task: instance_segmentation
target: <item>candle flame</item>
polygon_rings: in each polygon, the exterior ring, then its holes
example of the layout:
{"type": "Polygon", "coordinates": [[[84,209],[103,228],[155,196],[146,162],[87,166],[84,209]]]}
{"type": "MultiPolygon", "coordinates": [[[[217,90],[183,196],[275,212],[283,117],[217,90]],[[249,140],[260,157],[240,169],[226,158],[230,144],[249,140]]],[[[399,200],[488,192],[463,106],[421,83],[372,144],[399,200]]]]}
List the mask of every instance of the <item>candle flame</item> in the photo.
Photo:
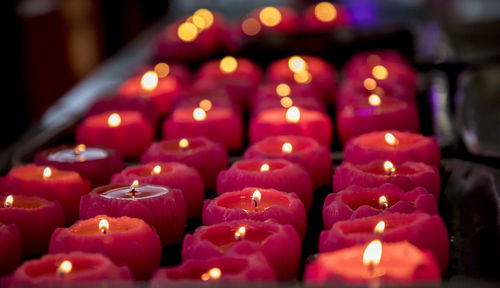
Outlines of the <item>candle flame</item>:
{"type": "Polygon", "coordinates": [[[385,226],[386,226],[384,221],[379,221],[374,228],[374,233],[376,234],[380,234],[384,232],[385,228],[385,226]]]}
{"type": "Polygon", "coordinates": [[[261,199],[262,195],[261,197],[261,192],[259,190],[255,190],[253,194],[252,195],[252,201],[254,202],[254,206],[257,207],[260,203],[261,199]]]}
{"type": "Polygon", "coordinates": [[[86,150],[86,145],[84,144],[80,144],[76,146],[74,150],[74,153],[77,155],[86,150]]]}
{"type": "Polygon", "coordinates": [[[297,72],[293,74],[293,75],[295,82],[302,84],[307,84],[311,82],[312,78],[312,76],[310,72],[306,70],[298,72],[297,72]]]}
{"type": "Polygon", "coordinates": [[[375,106],[376,107],[380,105],[381,104],[381,100],[379,96],[375,94],[371,94],[368,99],[368,101],[371,106],[375,106]]]}
{"type": "Polygon", "coordinates": [[[281,12],[276,8],[274,7],[269,6],[262,9],[259,14],[259,18],[263,25],[270,27],[273,27],[277,25],[281,22],[282,18],[281,12]]]}
{"type": "Polygon", "coordinates": [[[367,246],[363,254],[363,258],[362,260],[364,265],[370,269],[372,269],[379,264],[381,259],[382,253],[382,244],[380,240],[372,240],[367,246]]]}
{"type": "Polygon", "coordinates": [[[283,108],[291,108],[289,107],[293,106],[293,100],[289,97],[284,97],[280,99],[280,103],[283,108]]]}
{"type": "Polygon", "coordinates": [[[377,87],[377,83],[376,82],[373,78],[367,78],[363,81],[363,85],[366,90],[373,90],[377,87]]]}
{"type": "Polygon", "coordinates": [[[372,72],[373,77],[378,80],[383,80],[387,78],[388,76],[388,72],[387,68],[381,65],[375,65],[377,66],[373,67],[372,72]]]}
{"type": "Polygon", "coordinates": [[[162,169],[160,165],[156,165],[156,167],[155,165],[151,172],[151,175],[157,175],[161,173],[162,169]]]}
{"type": "Polygon", "coordinates": [[[386,174],[390,176],[391,174],[395,172],[395,168],[392,162],[390,161],[385,161],[384,164],[384,169],[386,173],[386,174]]]}
{"type": "Polygon", "coordinates": [[[179,148],[184,149],[188,148],[189,146],[189,141],[185,138],[181,138],[183,139],[180,139],[178,144],[179,148]]]}
{"type": "Polygon", "coordinates": [[[236,240],[242,240],[244,237],[246,233],[246,228],[244,226],[240,226],[242,227],[239,227],[237,231],[236,231],[234,235],[236,240]]]}
{"type": "Polygon", "coordinates": [[[316,18],[322,22],[329,22],[333,21],[336,17],[337,15],[337,11],[335,7],[331,3],[327,2],[320,2],[315,6],[314,11],[316,18]]]}
{"type": "Polygon", "coordinates": [[[108,118],[107,122],[109,127],[118,127],[121,123],[121,118],[119,114],[117,113],[112,113],[108,118]]]}
{"type": "Polygon", "coordinates": [[[212,12],[210,10],[203,8],[196,10],[193,15],[193,22],[199,29],[207,29],[211,27],[214,21],[214,17],[212,12]],[[195,21],[194,19],[198,19],[195,21]]]}
{"type": "Polygon", "coordinates": [[[162,78],[167,77],[170,71],[170,66],[166,63],[161,62],[161,63],[156,64],[154,68],[154,73],[155,71],[158,76],[158,77],[162,78]]]}
{"type": "Polygon", "coordinates": [[[305,60],[302,57],[298,56],[293,56],[289,58],[288,62],[288,66],[291,71],[297,73],[302,72],[307,70],[307,64],[305,60]]]}
{"type": "Polygon", "coordinates": [[[4,204],[4,208],[11,208],[13,205],[14,200],[13,195],[8,195],[5,199],[4,204]]]}
{"type": "Polygon", "coordinates": [[[254,18],[248,18],[244,20],[241,25],[241,28],[244,33],[249,36],[253,36],[257,35],[260,31],[261,30],[261,26],[258,20],[254,18]]]}
{"type": "Polygon", "coordinates": [[[379,199],[379,205],[383,210],[387,209],[389,205],[388,200],[386,197],[387,196],[380,196],[379,199]]]}
{"type": "Polygon", "coordinates": [[[237,59],[231,56],[227,56],[223,58],[222,58],[219,64],[219,67],[221,71],[228,74],[234,72],[238,67],[238,63],[237,59]]]}
{"type": "Polygon", "coordinates": [[[197,37],[199,32],[198,33],[198,29],[193,23],[187,22],[180,24],[177,30],[177,34],[179,38],[183,41],[188,42],[194,41],[197,37]]]}
{"type": "Polygon", "coordinates": [[[139,186],[139,182],[137,179],[133,181],[130,187],[131,190],[133,190],[139,186]]]}
{"type": "Polygon", "coordinates": [[[384,137],[385,140],[387,144],[389,144],[391,146],[396,146],[398,143],[398,141],[395,136],[391,133],[386,133],[384,137]]]}
{"type": "Polygon", "coordinates": [[[212,108],[212,103],[211,101],[207,99],[204,99],[200,101],[199,106],[202,109],[207,112],[208,111],[212,108]]]}
{"type": "Polygon", "coordinates": [[[266,172],[270,170],[270,168],[269,164],[265,163],[263,164],[262,164],[260,168],[260,172],[266,172]]]}
{"type": "Polygon", "coordinates": [[[277,85],[275,91],[276,89],[276,94],[281,97],[285,97],[290,95],[291,91],[291,90],[290,86],[285,83],[281,83],[277,85]]]}
{"type": "Polygon", "coordinates": [[[293,147],[291,143],[289,142],[285,142],[284,144],[283,142],[282,148],[282,152],[287,153],[291,153],[293,151],[293,147]]]}
{"type": "Polygon", "coordinates": [[[286,121],[290,123],[295,123],[299,122],[300,118],[300,111],[298,107],[294,106],[291,107],[287,109],[285,117],[286,117],[286,121]]]}
{"type": "Polygon", "coordinates": [[[57,270],[57,274],[61,277],[63,277],[68,274],[72,271],[72,263],[68,260],[64,260],[59,266],[57,270]]]}
{"type": "Polygon", "coordinates": [[[212,280],[216,280],[220,278],[221,276],[221,271],[219,268],[215,267],[211,269],[208,272],[204,273],[201,275],[201,279],[204,281],[212,280]]]}
{"type": "Polygon", "coordinates": [[[109,222],[105,219],[101,219],[98,226],[99,227],[99,231],[104,234],[106,235],[109,229],[109,222]]]}
{"type": "Polygon", "coordinates": [[[45,167],[43,171],[43,179],[47,179],[51,177],[52,175],[52,171],[50,167],[45,167]]]}
{"type": "Polygon", "coordinates": [[[195,108],[193,111],[193,118],[197,121],[202,121],[206,119],[206,111],[201,108],[195,108]]]}
{"type": "Polygon", "coordinates": [[[154,71],[148,71],[143,74],[143,75],[140,82],[142,89],[146,91],[150,91],[155,90],[158,84],[158,74],[154,71]]]}

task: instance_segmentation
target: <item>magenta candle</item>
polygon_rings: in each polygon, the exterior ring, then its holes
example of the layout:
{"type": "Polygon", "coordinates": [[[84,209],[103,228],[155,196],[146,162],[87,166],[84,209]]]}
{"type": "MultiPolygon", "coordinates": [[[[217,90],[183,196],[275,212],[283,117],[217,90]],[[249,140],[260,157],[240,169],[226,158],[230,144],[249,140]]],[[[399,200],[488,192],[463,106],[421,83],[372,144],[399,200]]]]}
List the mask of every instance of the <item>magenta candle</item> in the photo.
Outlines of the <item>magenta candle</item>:
{"type": "Polygon", "coordinates": [[[159,141],[153,143],[144,153],[141,158],[141,163],[158,162],[171,162],[171,161],[183,163],[198,170],[205,183],[205,188],[210,189],[216,189],[217,176],[219,172],[227,167],[229,158],[225,147],[221,144],[210,140],[204,137],[189,137],[185,138],[159,141]]]}
{"type": "Polygon", "coordinates": [[[304,30],[307,32],[327,32],[333,29],[348,26],[350,22],[349,16],[346,10],[343,6],[338,4],[334,5],[328,2],[320,2],[322,3],[313,4],[308,7],[305,11],[303,16],[304,26],[305,24],[304,30]]]}
{"type": "Polygon", "coordinates": [[[379,130],[396,130],[414,132],[419,132],[419,120],[417,108],[415,104],[406,102],[395,98],[381,98],[377,95],[373,94],[367,99],[359,99],[341,108],[336,114],[339,138],[342,143],[344,143],[351,138],[366,133],[379,130]]]}
{"type": "Polygon", "coordinates": [[[114,149],[95,147],[87,147],[83,144],[77,145],[65,145],[44,150],[38,153],[35,157],[35,164],[42,166],[49,166],[64,170],[76,171],[84,178],[89,180],[93,187],[108,184],[112,174],[122,170],[125,166],[122,154],[114,149]]]}
{"type": "Polygon", "coordinates": [[[182,87],[191,83],[191,78],[192,78],[190,69],[187,65],[181,62],[170,61],[166,62],[162,61],[159,61],[153,64],[148,64],[140,65],[136,70],[134,74],[137,76],[142,75],[148,71],[153,71],[157,73],[159,77],[165,77],[167,76],[175,78],[182,87]]]}
{"type": "Polygon", "coordinates": [[[411,213],[418,211],[433,215],[438,213],[438,208],[435,198],[423,188],[419,187],[407,192],[404,191],[392,184],[385,184],[381,186],[373,188],[362,187],[353,185],[337,193],[332,193],[327,196],[323,208],[323,221],[326,229],[330,228],[333,224],[339,221],[354,219],[370,216],[377,215],[383,212],[404,213],[411,213]]]}
{"type": "Polygon", "coordinates": [[[298,196],[294,193],[286,193],[272,189],[264,189],[248,187],[238,191],[224,193],[211,200],[206,200],[204,204],[203,213],[203,225],[209,225],[234,220],[245,219],[249,219],[257,221],[264,221],[271,219],[282,224],[292,224],[302,240],[304,238],[306,230],[306,213],[304,205],[298,196]]]}
{"type": "Polygon", "coordinates": [[[78,252],[74,252],[66,254],[54,254],[44,255],[41,259],[28,260],[18,267],[12,275],[4,281],[5,287],[35,287],[46,286],[55,287],[60,286],[87,285],[91,286],[96,285],[98,286],[107,285],[132,286],[130,271],[127,267],[119,267],[106,257],[100,254],[93,254],[78,252]]]}
{"type": "Polygon", "coordinates": [[[429,137],[419,134],[391,130],[389,131],[381,131],[364,134],[350,140],[346,144],[344,148],[344,160],[356,164],[365,164],[373,161],[379,159],[387,160],[397,164],[409,161],[420,162],[439,167],[441,163],[441,154],[439,145],[434,137],[429,137]]]}
{"type": "Polygon", "coordinates": [[[131,111],[123,111],[119,113],[114,113],[108,112],[101,114],[91,116],[85,119],[78,126],[76,130],[76,142],[91,146],[102,146],[116,149],[122,153],[126,157],[139,157],[145,149],[151,144],[154,138],[154,132],[152,124],[139,112],[131,111]]]}
{"type": "Polygon", "coordinates": [[[213,60],[205,62],[199,69],[197,73],[197,79],[199,80],[208,79],[212,81],[239,81],[244,80],[250,88],[260,84],[262,76],[262,72],[259,66],[258,66],[249,59],[241,57],[235,58],[231,56],[227,56],[218,60],[213,60]]]}
{"type": "Polygon", "coordinates": [[[269,6],[267,7],[259,8],[250,12],[242,24],[242,29],[245,34],[249,36],[260,35],[287,34],[293,34],[299,29],[299,19],[297,14],[293,9],[284,6],[276,7],[269,6]],[[249,30],[245,28],[249,26],[249,25],[254,28],[249,30]],[[255,30],[256,33],[247,33],[255,30]],[[246,20],[247,24],[244,24],[246,20]]]}
{"type": "Polygon", "coordinates": [[[11,194],[41,197],[53,201],[57,201],[61,204],[64,214],[66,225],[73,223],[78,217],[78,209],[81,196],[87,194],[90,190],[90,186],[88,181],[83,179],[77,172],[60,170],[53,167],[44,166],[40,166],[32,164],[12,168],[4,179],[4,188],[0,194],[5,195],[11,194]]]}
{"type": "Polygon", "coordinates": [[[0,222],[7,224],[15,224],[19,231],[22,242],[22,254],[24,257],[34,255],[40,255],[44,253],[48,250],[48,246],[52,232],[58,227],[63,227],[65,224],[64,214],[61,206],[58,202],[54,202],[38,197],[18,195],[10,195],[6,197],[0,195],[0,222]]]}
{"type": "Polygon", "coordinates": [[[159,185],[168,187],[178,189],[182,192],[186,208],[186,218],[201,218],[202,205],[204,197],[204,185],[203,180],[197,170],[184,164],[176,162],[152,162],[150,163],[129,167],[113,176],[110,183],[131,183],[137,179],[139,183],[159,185]]]}
{"type": "Polygon", "coordinates": [[[276,278],[272,269],[264,256],[260,252],[247,255],[224,256],[207,259],[191,259],[184,261],[181,265],[174,267],[157,269],[151,280],[151,287],[167,287],[174,286],[210,284],[219,285],[226,283],[276,283],[276,278]]]}
{"type": "Polygon", "coordinates": [[[304,280],[307,285],[318,285],[339,284],[360,286],[379,283],[397,285],[437,285],[440,281],[440,272],[439,267],[433,255],[428,251],[422,251],[407,241],[390,243],[382,242],[378,242],[382,250],[374,253],[373,257],[380,254],[376,261],[369,257],[366,257],[366,262],[363,260],[367,245],[358,245],[326,253],[320,253],[314,262],[307,265],[305,269],[304,280]]]}
{"type": "MultiPolygon", "coordinates": [[[[12,224],[6,225],[0,222],[0,255],[2,255],[2,261],[0,261],[0,277],[5,274],[9,273],[17,266],[20,261],[21,257],[21,239],[18,230],[16,226],[12,224]]],[[[4,287],[4,285],[1,286],[4,287]]]]}
{"type": "Polygon", "coordinates": [[[299,135],[313,138],[321,144],[329,146],[332,141],[333,129],[331,121],[328,114],[317,111],[299,108],[294,106],[287,109],[283,108],[270,109],[262,112],[254,116],[250,121],[249,134],[250,142],[255,143],[269,136],[290,135],[299,135]]]}
{"type": "Polygon", "coordinates": [[[159,236],[147,223],[140,219],[125,217],[114,218],[104,215],[100,215],[90,219],[78,221],[68,228],[60,228],[56,229],[51,238],[49,250],[49,254],[64,253],[68,253],[74,251],[81,251],[91,253],[100,253],[107,257],[118,265],[127,265],[130,269],[135,279],[148,279],[156,268],[160,265],[161,253],[161,244],[159,236]]]}
{"type": "Polygon", "coordinates": [[[421,249],[431,251],[440,265],[442,273],[446,271],[449,255],[449,241],[447,229],[443,221],[439,215],[432,215],[417,212],[412,214],[389,213],[384,213],[379,215],[350,220],[336,222],[329,230],[325,230],[321,232],[319,240],[319,249],[320,253],[327,252],[362,244],[366,244],[375,239],[379,239],[385,242],[407,241],[421,249]],[[383,224],[379,224],[382,220],[383,224]]]}
{"type": "Polygon", "coordinates": [[[241,160],[233,163],[229,169],[220,172],[218,176],[217,187],[217,194],[221,195],[222,193],[240,190],[246,187],[271,188],[284,192],[291,193],[296,193],[304,204],[306,211],[310,210],[312,204],[313,192],[313,186],[311,177],[308,172],[298,165],[283,159],[252,159],[248,160],[241,160]]]}
{"type": "Polygon", "coordinates": [[[101,214],[105,214],[114,217],[126,216],[140,218],[155,228],[164,246],[170,244],[181,242],[183,235],[186,218],[185,206],[182,192],[178,189],[169,188],[162,186],[132,183],[132,185],[128,184],[112,184],[93,189],[91,193],[81,198],[80,205],[80,218],[85,219],[96,217],[101,214]]]}
{"type": "Polygon", "coordinates": [[[287,135],[288,136],[276,136],[266,138],[254,144],[247,149],[244,154],[243,159],[284,159],[299,165],[309,172],[313,182],[314,188],[317,188],[329,185],[333,171],[330,151],[328,147],[320,144],[312,138],[308,137],[287,135]]]}
{"type": "Polygon", "coordinates": [[[95,102],[87,111],[83,117],[85,119],[91,116],[106,113],[111,113],[115,112],[119,114],[123,111],[134,111],[140,113],[152,123],[155,128],[158,123],[160,119],[160,115],[157,108],[155,103],[152,99],[148,98],[140,97],[130,98],[118,97],[114,93],[108,98],[100,99],[95,102]]]}
{"type": "Polygon", "coordinates": [[[261,222],[245,219],[198,227],[193,234],[187,234],[183,240],[182,255],[182,259],[204,259],[213,257],[217,257],[232,253],[237,251],[241,253],[248,254],[255,253],[252,251],[259,251],[265,256],[273,268],[276,275],[279,280],[291,280],[296,279],[300,263],[301,245],[300,239],[294,227],[290,225],[285,225],[277,224],[271,221],[261,222]]]}
{"type": "Polygon", "coordinates": [[[439,199],[440,191],[440,177],[439,172],[435,166],[430,166],[424,163],[418,162],[405,162],[401,164],[393,164],[390,161],[376,160],[366,164],[354,164],[344,161],[335,171],[333,178],[333,191],[337,192],[344,189],[349,186],[354,184],[363,187],[377,187],[385,183],[391,183],[406,191],[419,187],[425,188],[429,193],[433,194],[436,200],[439,199]]]}

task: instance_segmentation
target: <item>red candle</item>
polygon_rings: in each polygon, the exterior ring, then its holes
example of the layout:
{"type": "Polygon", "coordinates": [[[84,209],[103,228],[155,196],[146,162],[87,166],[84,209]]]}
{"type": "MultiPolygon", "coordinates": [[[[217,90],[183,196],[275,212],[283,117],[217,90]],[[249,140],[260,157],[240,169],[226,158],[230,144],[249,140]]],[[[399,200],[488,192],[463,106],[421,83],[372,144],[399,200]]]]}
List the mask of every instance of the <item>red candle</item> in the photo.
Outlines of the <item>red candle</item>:
{"type": "MultiPolygon", "coordinates": [[[[20,261],[21,257],[21,239],[18,230],[16,226],[12,224],[6,225],[0,222],[0,255],[2,255],[2,261],[0,261],[0,277],[5,274],[9,273],[17,266],[20,261]]],[[[4,285],[1,286],[4,287],[4,285]]]]}
{"type": "Polygon", "coordinates": [[[188,66],[181,62],[168,61],[168,62],[159,61],[153,64],[155,65],[148,64],[142,65],[135,71],[136,76],[141,75],[148,71],[152,70],[156,72],[159,77],[163,77],[167,76],[175,78],[179,83],[183,86],[187,85],[191,83],[191,72],[188,66]]]}
{"type": "Polygon", "coordinates": [[[422,187],[416,188],[410,191],[406,192],[391,184],[386,184],[375,188],[368,188],[356,186],[351,186],[337,193],[332,193],[327,196],[323,208],[323,220],[325,228],[329,228],[338,221],[360,218],[379,214],[383,212],[411,213],[418,211],[433,215],[438,213],[438,208],[435,198],[422,187]]]}
{"type": "Polygon", "coordinates": [[[205,188],[210,189],[216,189],[217,174],[228,166],[228,155],[225,147],[221,144],[210,140],[204,137],[190,137],[185,138],[159,141],[153,143],[144,153],[141,158],[141,163],[158,162],[169,162],[171,161],[183,163],[198,170],[205,183],[205,188]]]}
{"type": "Polygon", "coordinates": [[[439,145],[434,137],[427,137],[420,134],[402,132],[392,130],[388,131],[382,131],[369,133],[361,135],[347,142],[344,148],[344,160],[356,164],[365,164],[373,161],[379,159],[389,160],[395,164],[399,164],[408,161],[421,162],[438,167],[441,165],[441,154],[439,145]]]}
{"type": "Polygon", "coordinates": [[[313,182],[314,188],[317,188],[329,185],[333,172],[330,151],[328,147],[320,144],[312,138],[300,136],[291,136],[279,136],[269,137],[254,144],[247,149],[244,154],[243,159],[273,159],[278,158],[287,160],[300,165],[309,172],[313,182]]]}
{"type": "Polygon", "coordinates": [[[337,4],[333,5],[332,3],[326,2],[321,2],[316,4],[310,5],[305,11],[303,17],[305,28],[303,29],[307,32],[327,32],[333,29],[348,26],[350,23],[349,15],[343,6],[337,4]]]}
{"type": "Polygon", "coordinates": [[[138,181],[131,184],[112,184],[93,189],[91,193],[82,197],[80,203],[80,218],[85,219],[96,217],[101,214],[105,214],[114,217],[126,216],[140,218],[155,228],[164,246],[170,244],[181,242],[183,235],[186,218],[184,199],[181,190],[161,186],[141,184],[138,181]]]}
{"type": "Polygon", "coordinates": [[[306,230],[306,212],[303,204],[299,197],[294,193],[286,193],[272,189],[262,189],[249,187],[239,191],[227,192],[218,196],[212,200],[206,200],[204,204],[203,215],[203,224],[208,225],[240,219],[249,219],[259,221],[264,221],[271,219],[282,224],[292,224],[302,240],[304,238],[306,230]]]}
{"type": "Polygon", "coordinates": [[[214,141],[221,142],[229,150],[240,150],[243,145],[243,121],[240,115],[232,109],[224,107],[213,107],[212,105],[206,106],[201,101],[199,107],[185,108],[178,107],[165,121],[162,129],[164,138],[169,139],[174,139],[184,137],[204,136],[214,141]]]}
{"type": "Polygon", "coordinates": [[[394,164],[390,161],[376,160],[366,164],[354,164],[344,161],[335,171],[333,178],[333,191],[337,192],[344,189],[349,186],[354,184],[363,187],[377,187],[385,183],[391,183],[406,191],[419,187],[423,187],[437,199],[439,199],[440,191],[440,177],[439,172],[435,166],[430,166],[424,163],[418,162],[405,162],[401,164],[394,164]]]}
{"type": "Polygon", "coordinates": [[[249,89],[260,84],[262,76],[262,72],[259,66],[258,66],[249,59],[241,57],[235,58],[231,56],[227,56],[221,59],[208,61],[202,64],[197,73],[197,79],[199,80],[208,79],[212,81],[223,81],[221,82],[230,81],[244,81],[249,89]]]}
{"type": "Polygon", "coordinates": [[[139,180],[139,183],[159,185],[168,187],[178,189],[182,192],[186,208],[186,218],[201,218],[202,205],[204,198],[204,187],[203,180],[197,170],[181,163],[175,162],[152,162],[146,164],[129,167],[113,176],[110,183],[131,183],[135,180],[139,180]]]}
{"type": "Polygon", "coordinates": [[[141,97],[129,98],[117,97],[113,93],[109,98],[105,98],[97,100],[87,111],[83,117],[85,119],[91,116],[106,113],[106,112],[111,113],[121,113],[121,111],[135,111],[140,113],[153,124],[154,128],[158,124],[160,119],[160,115],[158,111],[155,103],[152,99],[148,98],[141,97]]]}
{"type": "Polygon", "coordinates": [[[336,115],[340,141],[344,143],[351,138],[366,133],[379,130],[395,130],[415,132],[419,132],[419,120],[417,108],[415,104],[399,100],[395,98],[382,98],[373,93],[368,99],[359,99],[341,108],[336,115]]]}
{"type": "Polygon", "coordinates": [[[108,112],[88,117],[76,128],[76,142],[91,146],[102,146],[116,149],[122,153],[126,157],[139,157],[145,149],[151,144],[154,138],[154,130],[152,125],[141,113],[132,111],[123,111],[119,113],[114,113],[108,112]]]}
{"type": "Polygon", "coordinates": [[[73,223],[78,217],[78,209],[81,196],[87,194],[90,190],[90,186],[88,181],[83,179],[77,172],[60,170],[52,167],[30,164],[12,168],[4,180],[4,188],[0,194],[4,195],[13,194],[41,197],[53,201],[58,201],[61,205],[64,212],[64,217],[67,225],[73,223]]]}
{"type": "Polygon", "coordinates": [[[240,255],[220,257],[205,259],[190,259],[185,261],[179,266],[167,268],[163,268],[156,270],[151,280],[151,287],[167,287],[186,286],[205,284],[210,284],[219,285],[225,283],[272,283],[276,282],[276,278],[271,267],[264,256],[260,253],[255,253],[248,255],[240,255]]]}
{"type": "Polygon", "coordinates": [[[327,253],[320,253],[314,262],[306,266],[304,280],[306,284],[323,285],[330,283],[343,283],[349,285],[363,285],[380,283],[403,285],[430,284],[437,285],[440,281],[440,273],[438,265],[434,257],[430,252],[421,250],[406,241],[402,242],[385,243],[376,240],[368,245],[359,245],[327,253]]]}
{"type": "Polygon", "coordinates": [[[286,34],[294,34],[298,29],[299,19],[295,11],[287,7],[282,6],[278,7],[268,6],[267,7],[259,8],[250,12],[241,25],[242,31],[246,36],[265,35],[270,35],[279,33],[286,34]]]}
{"type": "Polygon", "coordinates": [[[22,254],[24,257],[34,255],[40,255],[44,253],[48,250],[48,246],[52,232],[58,227],[63,227],[65,223],[63,210],[58,202],[53,202],[42,198],[29,196],[17,195],[10,195],[6,197],[0,195],[0,222],[7,224],[15,224],[19,231],[22,242],[22,254]]]}
{"type": "Polygon", "coordinates": [[[3,281],[4,287],[33,287],[48,286],[52,287],[63,286],[77,286],[81,285],[98,286],[116,285],[121,286],[132,286],[130,271],[127,267],[120,267],[112,262],[106,257],[100,254],[93,254],[78,252],[73,252],[66,254],[53,254],[45,255],[39,259],[28,260],[18,267],[12,275],[3,281]]]}
{"type": "Polygon", "coordinates": [[[260,222],[245,219],[221,223],[208,226],[202,226],[197,228],[193,234],[187,234],[183,241],[182,254],[182,259],[204,259],[214,257],[218,257],[229,254],[238,252],[246,254],[256,253],[253,251],[259,251],[265,256],[273,268],[276,275],[279,280],[291,280],[296,279],[300,263],[301,242],[297,233],[293,226],[277,224],[270,221],[260,222]]]}
{"type": "Polygon", "coordinates": [[[95,147],[88,147],[82,143],[78,145],[65,145],[44,150],[38,153],[35,157],[35,163],[38,165],[55,167],[62,170],[76,171],[84,178],[89,180],[93,187],[108,184],[112,174],[122,170],[125,166],[122,154],[114,149],[95,147]]]}
{"type": "Polygon", "coordinates": [[[218,176],[217,187],[217,194],[221,195],[222,193],[240,190],[246,187],[271,188],[284,192],[291,193],[296,193],[304,204],[306,211],[310,210],[312,204],[313,192],[313,186],[311,177],[308,172],[298,165],[283,159],[251,159],[234,162],[232,166],[228,169],[220,172],[218,176]]]}
{"type": "Polygon", "coordinates": [[[311,137],[323,145],[331,146],[333,130],[331,120],[327,114],[316,111],[300,108],[293,106],[287,109],[280,108],[264,111],[253,117],[250,121],[249,134],[250,142],[255,143],[269,136],[288,135],[297,135],[311,137]]]}
{"type": "Polygon", "coordinates": [[[78,221],[68,228],[57,228],[53,234],[50,242],[49,253],[53,254],[58,253],[68,253],[74,251],[81,251],[91,253],[100,253],[107,257],[118,265],[127,265],[132,273],[135,279],[148,279],[154,270],[160,265],[161,253],[161,244],[159,236],[147,223],[140,219],[125,217],[114,218],[104,215],[99,215],[94,218],[78,221]]]}
{"type": "Polygon", "coordinates": [[[336,222],[331,229],[322,231],[320,235],[319,244],[319,251],[322,253],[362,244],[367,244],[371,241],[378,238],[382,241],[387,242],[407,241],[412,244],[421,249],[431,251],[440,265],[442,273],[446,270],[448,264],[449,252],[449,241],[447,229],[443,221],[439,215],[432,215],[417,212],[412,214],[389,213],[384,213],[379,215],[344,221],[336,222]]]}

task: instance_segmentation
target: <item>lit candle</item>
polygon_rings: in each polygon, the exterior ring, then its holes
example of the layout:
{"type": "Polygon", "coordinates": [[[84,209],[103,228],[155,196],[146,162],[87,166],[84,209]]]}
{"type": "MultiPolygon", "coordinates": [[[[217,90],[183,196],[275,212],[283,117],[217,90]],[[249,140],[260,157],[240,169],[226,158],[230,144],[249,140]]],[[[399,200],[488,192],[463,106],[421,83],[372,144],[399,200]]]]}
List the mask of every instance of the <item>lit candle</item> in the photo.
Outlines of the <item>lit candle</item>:
{"type": "Polygon", "coordinates": [[[327,32],[333,29],[344,27],[350,24],[350,18],[345,8],[341,5],[337,4],[333,5],[332,3],[328,2],[322,2],[310,5],[304,12],[304,30],[307,32],[327,32]]]}
{"type": "Polygon", "coordinates": [[[246,21],[246,25],[248,29],[243,29],[243,33],[248,36],[261,35],[271,35],[277,33],[290,34],[295,32],[298,30],[299,18],[295,11],[287,7],[283,6],[279,7],[267,6],[268,7],[259,8],[250,12],[243,23],[246,21]],[[256,19],[254,20],[250,20],[248,19],[256,19]]]}
{"type": "Polygon", "coordinates": [[[378,235],[384,232],[385,231],[385,227],[386,225],[384,221],[379,221],[375,226],[373,230],[373,233],[376,235],[378,235]]]}

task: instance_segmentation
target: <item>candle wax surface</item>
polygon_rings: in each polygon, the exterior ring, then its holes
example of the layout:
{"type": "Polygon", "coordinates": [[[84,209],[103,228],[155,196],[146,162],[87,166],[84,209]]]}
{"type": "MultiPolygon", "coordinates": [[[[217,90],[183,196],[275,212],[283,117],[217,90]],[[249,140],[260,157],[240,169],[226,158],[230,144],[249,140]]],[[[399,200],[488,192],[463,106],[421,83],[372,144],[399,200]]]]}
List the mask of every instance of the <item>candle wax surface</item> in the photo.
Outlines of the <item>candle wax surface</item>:
{"type": "Polygon", "coordinates": [[[131,200],[144,199],[156,197],[164,195],[168,193],[168,188],[154,185],[140,185],[134,188],[135,193],[133,193],[131,188],[126,186],[124,187],[112,189],[99,194],[103,197],[108,198],[113,198],[127,200],[131,200]]]}
{"type": "Polygon", "coordinates": [[[224,197],[224,194],[221,195],[218,204],[219,206],[231,209],[236,209],[240,208],[248,212],[255,212],[262,211],[272,206],[277,205],[285,208],[289,207],[290,202],[287,198],[285,193],[277,192],[273,193],[263,193],[260,201],[256,207],[252,197],[252,193],[248,193],[237,195],[230,195],[233,197],[224,197]]]}
{"type": "Polygon", "coordinates": [[[103,159],[109,156],[108,155],[107,151],[103,149],[93,147],[89,147],[82,151],[77,154],[74,149],[66,149],[50,153],[47,157],[48,161],[63,162],[81,162],[95,160],[103,159]]]}

